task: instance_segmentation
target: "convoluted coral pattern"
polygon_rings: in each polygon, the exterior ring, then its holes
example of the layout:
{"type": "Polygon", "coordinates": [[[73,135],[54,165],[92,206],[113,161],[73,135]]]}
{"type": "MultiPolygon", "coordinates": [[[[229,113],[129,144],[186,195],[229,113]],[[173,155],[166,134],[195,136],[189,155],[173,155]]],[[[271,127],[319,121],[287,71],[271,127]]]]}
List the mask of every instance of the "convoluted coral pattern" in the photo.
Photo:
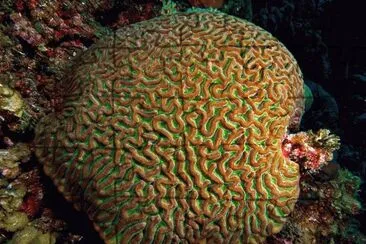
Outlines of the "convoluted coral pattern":
{"type": "Polygon", "coordinates": [[[284,46],[264,30],[250,23],[225,14],[211,13],[192,13],[165,16],[132,25],[116,31],[112,37],[107,37],[91,48],[79,58],[63,83],[64,99],[63,109],[42,119],[36,130],[36,153],[45,170],[68,200],[72,201],[76,207],[87,212],[101,236],[107,243],[168,242],[192,243],[204,239],[209,243],[257,243],[267,236],[280,231],[287,215],[292,211],[299,192],[299,166],[283,157],[281,150],[281,142],[290,123],[304,109],[302,76],[296,61],[284,46]]]}

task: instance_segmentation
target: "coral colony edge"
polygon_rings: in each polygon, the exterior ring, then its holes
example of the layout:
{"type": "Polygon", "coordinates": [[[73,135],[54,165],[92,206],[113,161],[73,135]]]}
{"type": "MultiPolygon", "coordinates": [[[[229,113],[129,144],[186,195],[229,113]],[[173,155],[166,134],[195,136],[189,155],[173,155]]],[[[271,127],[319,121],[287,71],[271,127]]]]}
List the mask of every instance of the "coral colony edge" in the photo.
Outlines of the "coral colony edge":
{"type": "Polygon", "coordinates": [[[86,212],[105,243],[171,242],[194,243],[199,241],[210,243],[259,243],[281,231],[288,217],[293,211],[300,194],[300,178],[304,172],[316,172],[330,161],[333,153],[339,146],[339,139],[328,131],[289,133],[298,129],[308,101],[301,71],[295,59],[283,44],[266,31],[247,21],[223,13],[194,11],[190,13],[176,13],[129,25],[100,40],[79,57],[61,85],[63,101],[56,111],[42,118],[36,126],[35,153],[44,170],[67,200],[73,203],[76,209],[86,212]]]}

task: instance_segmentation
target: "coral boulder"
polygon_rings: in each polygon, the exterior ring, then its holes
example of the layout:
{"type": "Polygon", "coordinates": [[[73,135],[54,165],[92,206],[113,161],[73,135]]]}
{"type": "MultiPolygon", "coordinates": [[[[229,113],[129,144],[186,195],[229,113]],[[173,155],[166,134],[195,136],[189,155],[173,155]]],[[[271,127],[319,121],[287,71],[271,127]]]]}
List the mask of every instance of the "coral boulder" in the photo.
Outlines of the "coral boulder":
{"type": "Polygon", "coordinates": [[[284,46],[269,33],[249,22],[225,14],[200,12],[169,15],[134,24],[115,31],[114,36],[106,36],[78,58],[62,84],[63,104],[59,110],[43,118],[38,124],[36,130],[36,154],[46,173],[54,182],[65,198],[73,202],[76,208],[86,212],[106,243],[166,242],[173,241],[189,243],[201,240],[210,243],[225,243],[241,241],[245,243],[258,243],[267,236],[280,231],[287,217],[292,210],[299,194],[299,166],[282,155],[281,144],[289,127],[298,125],[304,109],[302,74],[294,58],[284,46]]]}

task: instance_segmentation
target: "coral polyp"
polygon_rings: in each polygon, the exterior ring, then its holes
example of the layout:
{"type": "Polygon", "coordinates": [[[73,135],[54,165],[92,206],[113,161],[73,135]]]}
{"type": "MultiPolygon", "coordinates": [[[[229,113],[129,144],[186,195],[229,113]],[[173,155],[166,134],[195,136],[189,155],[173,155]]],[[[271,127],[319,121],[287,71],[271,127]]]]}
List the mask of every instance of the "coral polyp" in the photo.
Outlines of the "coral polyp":
{"type": "Polygon", "coordinates": [[[76,208],[86,211],[101,236],[107,243],[161,241],[194,242],[198,240],[217,243],[237,242],[256,243],[264,240],[266,236],[279,232],[293,209],[299,193],[299,166],[282,154],[282,141],[290,124],[298,125],[304,107],[302,74],[294,58],[284,46],[269,33],[251,23],[225,14],[200,12],[169,15],[142,22],[117,30],[114,36],[106,37],[91,48],[79,58],[63,84],[64,99],[62,110],[44,117],[36,127],[36,154],[44,169],[67,199],[73,202],[76,208]]]}

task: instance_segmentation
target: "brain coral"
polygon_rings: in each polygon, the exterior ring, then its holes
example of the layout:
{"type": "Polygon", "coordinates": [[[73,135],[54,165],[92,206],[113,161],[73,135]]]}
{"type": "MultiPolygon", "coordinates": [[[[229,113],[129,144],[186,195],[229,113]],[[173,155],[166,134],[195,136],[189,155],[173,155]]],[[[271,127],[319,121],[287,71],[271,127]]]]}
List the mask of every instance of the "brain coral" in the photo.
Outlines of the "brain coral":
{"type": "Polygon", "coordinates": [[[116,31],[113,36],[106,37],[81,56],[67,75],[62,85],[64,100],[62,109],[43,118],[36,128],[36,154],[44,169],[67,199],[73,202],[76,208],[86,212],[102,237],[107,243],[142,242],[176,242],[189,243],[201,240],[211,243],[235,242],[258,243],[267,236],[279,231],[293,208],[299,192],[299,166],[283,156],[281,150],[281,142],[290,124],[296,122],[304,107],[302,74],[294,58],[281,43],[269,33],[249,22],[222,13],[182,13],[158,18],[132,25],[116,31]]]}

